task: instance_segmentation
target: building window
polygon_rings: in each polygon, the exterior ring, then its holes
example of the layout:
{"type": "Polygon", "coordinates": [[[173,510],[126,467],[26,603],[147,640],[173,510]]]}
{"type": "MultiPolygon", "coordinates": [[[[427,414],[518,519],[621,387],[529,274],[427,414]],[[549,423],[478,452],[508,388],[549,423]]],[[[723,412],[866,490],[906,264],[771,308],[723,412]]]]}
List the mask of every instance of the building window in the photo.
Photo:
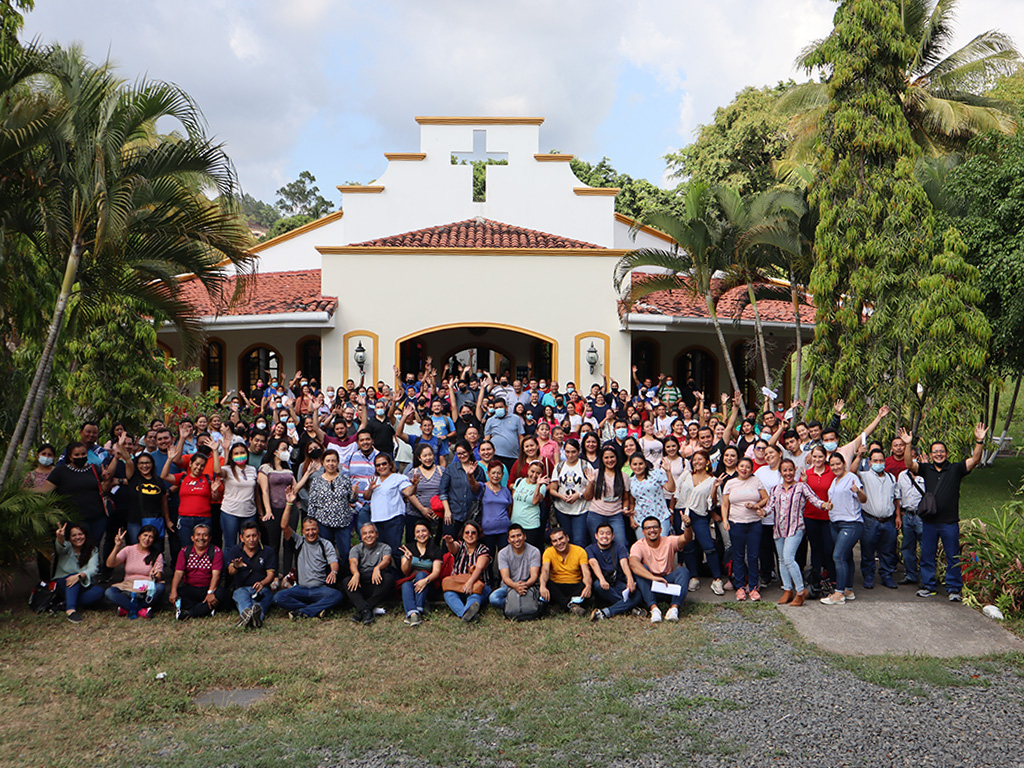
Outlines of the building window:
{"type": "Polygon", "coordinates": [[[269,347],[256,347],[243,354],[239,386],[250,392],[255,388],[258,380],[262,377],[266,383],[279,376],[280,365],[278,353],[269,347]]]}
{"type": "Polygon", "coordinates": [[[550,381],[552,374],[552,347],[551,343],[537,339],[532,345],[533,371],[533,377],[539,379],[545,379],[550,381]]]}
{"type": "Polygon", "coordinates": [[[224,378],[224,347],[222,343],[212,339],[207,345],[204,359],[203,374],[203,388],[205,392],[214,389],[223,391],[225,387],[224,378]]]}
{"type": "Polygon", "coordinates": [[[717,383],[717,359],[705,350],[695,348],[686,351],[677,358],[676,371],[676,379],[680,385],[692,381],[692,388],[704,393],[705,401],[708,405],[715,402],[718,396],[717,383]]]}
{"type": "Polygon", "coordinates": [[[301,370],[304,378],[311,380],[315,379],[322,387],[325,383],[321,381],[321,343],[320,339],[310,339],[301,343],[298,357],[301,370]]]}
{"type": "Polygon", "coordinates": [[[637,366],[637,377],[642,381],[649,378],[656,383],[660,370],[659,350],[657,343],[649,339],[635,340],[632,346],[632,365],[637,366]]]}

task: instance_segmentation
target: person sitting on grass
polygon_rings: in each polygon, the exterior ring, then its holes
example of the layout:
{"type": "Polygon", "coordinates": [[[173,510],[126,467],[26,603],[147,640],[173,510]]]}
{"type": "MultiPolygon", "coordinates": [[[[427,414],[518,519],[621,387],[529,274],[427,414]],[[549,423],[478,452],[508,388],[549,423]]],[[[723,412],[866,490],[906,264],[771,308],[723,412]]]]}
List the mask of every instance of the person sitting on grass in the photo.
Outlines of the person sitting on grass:
{"type": "Polygon", "coordinates": [[[531,606],[530,593],[535,593],[531,596],[538,610],[540,606],[538,585],[541,568],[541,553],[537,548],[527,542],[525,531],[519,523],[512,523],[507,534],[508,545],[499,551],[497,561],[502,584],[490,594],[489,601],[492,606],[498,609],[505,609],[509,594],[514,591],[520,599],[520,603],[531,606]]]}
{"type": "Polygon", "coordinates": [[[178,555],[169,597],[176,610],[176,618],[180,620],[214,615],[217,606],[228,598],[226,590],[220,583],[223,566],[223,551],[210,543],[210,527],[204,523],[192,527],[191,545],[183,548],[178,555]]]}
{"type": "Polygon", "coordinates": [[[83,620],[77,611],[78,606],[85,607],[97,602],[104,596],[102,587],[91,583],[99,571],[99,549],[92,541],[88,530],[84,525],[75,523],[65,523],[57,529],[55,538],[57,557],[55,577],[57,599],[63,602],[68,620],[74,623],[79,623],[83,620]]]}
{"type": "Polygon", "coordinates": [[[570,543],[568,536],[561,528],[552,528],[550,536],[551,546],[544,551],[540,578],[540,596],[543,601],[569,611],[577,616],[587,615],[582,603],[592,595],[592,576],[586,552],[582,547],[570,543]]]}
{"type": "Polygon", "coordinates": [[[277,568],[277,559],[274,549],[262,546],[258,522],[254,520],[247,520],[241,524],[240,542],[228,550],[227,557],[232,596],[240,616],[237,627],[260,628],[267,612],[273,603],[273,594],[269,587],[274,579],[277,568]]]}
{"type": "Polygon", "coordinates": [[[657,595],[661,594],[668,598],[670,605],[664,617],[667,621],[679,621],[679,608],[687,596],[690,574],[685,566],[676,566],[677,555],[693,537],[689,517],[684,515],[681,519],[684,531],[682,535],[662,536],[662,522],[655,515],[644,518],[641,526],[643,535],[630,549],[629,565],[635,577],[645,606],[649,609],[651,623],[662,622],[662,613],[657,604],[657,595]],[[653,583],[678,586],[679,593],[670,595],[654,590],[653,583]]]}
{"type": "Polygon", "coordinates": [[[463,525],[461,540],[457,542],[449,535],[445,535],[442,541],[454,559],[452,574],[442,580],[442,588],[445,601],[454,614],[467,623],[473,621],[480,613],[483,601],[489,597],[490,590],[486,583],[486,573],[491,561],[491,554],[489,548],[481,543],[483,536],[481,527],[476,523],[469,521],[463,525]]]}
{"type": "MultiPolygon", "coordinates": [[[[638,588],[629,564],[629,555],[624,543],[615,540],[614,530],[609,523],[601,523],[597,529],[595,542],[586,548],[589,566],[596,581],[593,588],[598,605],[603,603],[605,607],[595,609],[591,615],[591,620],[596,621],[612,617],[639,608],[642,596],[638,588]]],[[[646,615],[646,611],[641,608],[640,612],[646,615]]]]}
{"type": "Polygon", "coordinates": [[[107,588],[105,598],[116,606],[118,616],[132,618],[151,618],[166,590],[163,580],[163,555],[157,550],[156,543],[159,539],[158,529],[152,525],[145,525],[138,531],[136,543],[126,547],[126,529],[120,529],[114,540],[114,547],[107,560],[107,567],[113,569],[119,565],[124,564],[124,581],[107,588]]]}
{"type": "Polygon", "coordinates": [[[427,607],[427,592],[430,585],[439,581],[443,562],[443,557],[440,549],[432,539],[430,525],[424,518],[415,523],[413,530],[413,540],[400,548],[401,556],[400,566],[403,576],[408,578],[400,585],[406,624],[410,626],[417,626],[422,623],[422,619],[427,607]]]}
{"type": "MultiPolygon", "coordinates": [[[[350,549],[348,562],[351,576],[346,586],[347,595],[355,610],[352,620],[368,626],[376,620],[375,609],[393,592],[395,580],[391,571],[392,559],[392,551],[389,545],[379,540],[378,528],[372,523],[365,523],[360,530],[361,542],[350,549]]],[[[384,455],[378,458],[391,458],[384,455]]]]}
{"type": "MultiPolygon", "coordinates": [[[[274,594],[274,604],[286,611],[291,620],[316,617],[323,619],[327,611],[343,601],[343,594],[334,586],[338,579],[339,565],[336,550],[331,542],[319,536],[319,524],[312,517],[303,520],[301,536],[289,526],[284,527],[284,538],[293,542],[296,548],[297,585],[274,594]]],[[[293,488],[288,490],[288,502],[293,505],[298,493],[293,488]]]]}

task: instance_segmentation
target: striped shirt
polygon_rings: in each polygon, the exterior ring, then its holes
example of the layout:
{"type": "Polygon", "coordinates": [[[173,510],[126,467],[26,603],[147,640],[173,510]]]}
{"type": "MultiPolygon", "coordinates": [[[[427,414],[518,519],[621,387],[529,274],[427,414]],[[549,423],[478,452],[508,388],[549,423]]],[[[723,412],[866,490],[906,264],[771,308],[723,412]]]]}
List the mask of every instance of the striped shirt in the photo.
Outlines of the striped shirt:
{"type": "Polygon", "coordinates": [[[786,538],[793,536],[804,528],[804,509],[807,503],[820,509],[824,504],[804,481],[797,481],[787,489],[783,483],[776,485],[771,491],[767,508],[769,514],[774,514],[773,534],[775,539],[786,538]]]}

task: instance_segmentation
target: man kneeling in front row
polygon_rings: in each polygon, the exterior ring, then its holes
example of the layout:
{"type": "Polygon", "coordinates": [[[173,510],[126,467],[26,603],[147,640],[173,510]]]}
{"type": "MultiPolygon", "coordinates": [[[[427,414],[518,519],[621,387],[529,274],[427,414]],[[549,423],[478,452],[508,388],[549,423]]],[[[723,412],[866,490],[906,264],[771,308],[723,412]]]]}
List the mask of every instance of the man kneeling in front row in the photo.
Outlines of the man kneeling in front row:
{"type": "Polygon", "coordinates": [[[651,623],[662,622],[662,613],[657,604],[658,597],[671,603],[664,617],[667,621],[678,621],[680,608],[687,594],[690,575],[685,566],[677,566],[677,554],[694,538],[688,517],[683,516],[684,534],[676,536],[661,536],[661,521],[652,515],[643,520],[642,526],[643,538],[638,539],[630,549],[629,565],[635,577],[644,603],[650,611],[651,623]]]}
{"type": "Polygon", "coordinates": [[[595,621],[608,618],[634,609],[646,616],[646,612],[639,608],[642,596],[638,588],[629,564],[629,555],[624,543],[615,540],[613,528],[609,523],[603,523],[597,527],[595,534],[595,542],[585,549],[596,581],[593,588],[597,602],[606,606],[593,610],[590,620],[595,621]]]}

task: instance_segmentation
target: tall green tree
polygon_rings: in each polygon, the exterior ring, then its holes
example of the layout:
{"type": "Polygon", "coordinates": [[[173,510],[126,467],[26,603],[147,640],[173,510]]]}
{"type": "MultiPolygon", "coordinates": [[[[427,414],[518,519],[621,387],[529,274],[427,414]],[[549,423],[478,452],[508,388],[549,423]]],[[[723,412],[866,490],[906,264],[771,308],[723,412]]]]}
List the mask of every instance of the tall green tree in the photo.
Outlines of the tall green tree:
{"type": "Polygon", "coordinates": [[[670,190],[661,188],[645,179],[636,179],[615,169],[608,158],[604,157],[595,165],[577,158],[570,161],[571,170],[581,182],[589,186],[598,187],[617,187],[620,191],[615,200],[615,212],[638,220],[648,213],[656,210],[669,211],[682,215],[684,206],[680,199],[681,186],[670,190]]]}
{"type": "MultiPolygon", "coordinates": [[[[928,155],[937,155],[963,148],[971,138],[989,131],[1011,134],[1016,131],[1016,108],[985,94],[999,76],[1015,71],[1020,64],[1020,55],[1011,38],[996,30],[984,32],[956,51],[948,50],[955,33],[954,20],[958,0],[899,0],[895,7],[899,29],[892,34],[901,34],[907,43],[900,46],[898,58],[886,64],[899,69],[898,99],[913,139],[928,155]]],[[[794,140],[789,150],[787,171],[795,164],[815,162],[814,148],[823,117],[830,108],[831,89],[823,82],[810,82],[793,87],[780,102],[779,109],[795,118],[791,124],[794,140]]],[[[835,73],[828,53],[837,43],[834,30],[829,37],[811,44],[796,62],[809,71],[820,70],[828,81],[835,73]]],[[[873,34],[862,42],[867,46],[872,45],[873,34]]]]}
{"type": "Polygon", "coordinates": [[[809,55],[808,63],[828,71],[828,108],[822,119],[818,145],[820,174],[809,195],[819,214],[810,287],[818,313],[809,363],[817,397],[828,404],[842,397],[862,412],[886,402],[916,428],[927,412],[927,427],[936,430],[954,429],[942,416],[976,410],[979,403],[976,379],[982,372],[991,329],[978,307],[978,272],[963,260],[963,246],[954,232],[946,233],[944,245],[937,247],[936,220],[925,192],[914,176],[914,163],[920,151],[904,111],[905,62],[914,58],[919,45],[906,33],[899,5],[892,0],[845,0],[836,12],[834,32],[809,55]],[[937,282],[950,281],[949,289],[935,296],[937,282]]]}
{"type": "MultiPolygon", "coordinates": [[[[208,292],[220,298],[236,270],[246,271],[252,260],[246,250],[252,241],[233,205],[236,184],[233,169],[221,146],[207,138],[200,110],[184,92],[172,85],[141,80],[129,85],[115,77],[108,67],[91,65],[78,50],[54,48],[32,62],[37,71],[25,73],[24,61],[18,55],[0,59],[0,108],[17,110],[19,98],[7,99],[8,91],[23,93],[27,79],[35,75],[42,95],[52,101],[52,113],[40,135],[25,137],[18,152],[18,136],[10,137],[16,149],[7,155],[9,161],[43,156],[47,169],[40,208],[33,225],[19,235],[31,241],[35,258],[62,277],[31,384],[0,468],[0,486],[9,478],[17,455],[22,462],[39,426],[53,364],[71,298],[82,318],[94,318],[112,301],[133,300],[174,322],[188,350],[197,348],[201,335],[200,321],[193,308],[181,300],[178,276],[190,272],[208,292]],[[181,135],[159,136],[155,126],[161,118],[174,118],[185,132],[181,135]],[[213,189],[221,203],[212,203],[203,193],[213,189]]],[[[9,117],[0,113],[0,126],[9,117]]]]}
{"type": "Polygon", "coordinates": [[[788,119],[776,109],[780,97],[796,84],[790,81],[760,88],[748,87],[741,90],[727,106],[716,109],[713,121],[698,128],[696,140],[678,151],[665,155],[664,159],[675,178],[682,179],[691,177],[733,189],[744,195],[768,190],[776,184],[775,163],[782,159],[789,144],[788,119]]]}
{"type": "Polygon", "coordinates": [[[283,216],[305,215],[317,219],[335,210],[335,206],[327,199],[321,195],[319,188],[315,185],[316,179],[309,170],[304,170],[299,175],[297,179],[277,190],[278,199],[277,207],[283,216]]]}

